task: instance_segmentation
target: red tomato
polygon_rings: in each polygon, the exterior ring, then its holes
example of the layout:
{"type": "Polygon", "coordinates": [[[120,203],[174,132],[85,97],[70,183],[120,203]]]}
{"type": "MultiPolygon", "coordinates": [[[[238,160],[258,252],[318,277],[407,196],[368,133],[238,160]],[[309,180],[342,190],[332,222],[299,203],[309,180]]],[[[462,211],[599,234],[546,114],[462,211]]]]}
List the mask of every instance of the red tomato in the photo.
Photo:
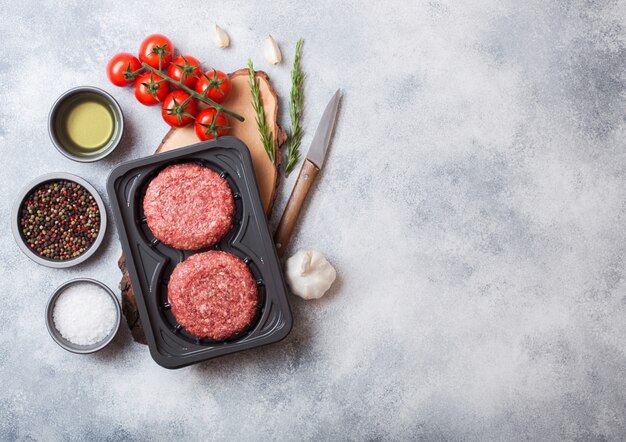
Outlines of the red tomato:
{"type": "Polygon", "coordinates": [[[180,56],[173,60],[169,66],[168,75],[173,79],[177,81],[181,81],[184,85],[192,89],[194,88],[202,72],[201,65],[199,61],[194,57],[187,55],[185,56],[180,56]]]}
{"type": "Polygon", "coordinates": [[[196,100],[191,97],[186,91],[178,90],[170,93],[165,99],[162,105],[162,116],[166,123],[174,127],[184,127],[191,123],[194,119],[198,111],[196,100]]]}
{"type": "Polygon", "coordinates": [[[216,70],[212,70],[202,74],[196,84],[196,91],[200,94],[204,94],[207,89],[206,96],[210,99],[218,103],[222,102],[227,98],[230,93],[232,86],[230,78],[225,73],[216,70]]]}
{"type": "Polygon", "coordinates": [[[163,102],[170,90],[169,83],[163,80],[163,78],[158,75],[151,72],[148,72],[141,75],[135,82],[134,89],[135,95],[138,101],[145,105],[150,106],[163,102]]]}
{"type": "Polygon", "coordinates": [[[122,87],[127,86],[133,83],[138,74],[133,73],[141,69],[141,63],[135,56],[129,53],[119,53],[112,57],[110,61],[108,62],[106,71],[109,79],[114,85],[122,87]]]}
{"type": "Polygon", "coordinates": [[[229,121],[228,117],[223,113],[218,112],[215,108],[210,107],[198,113],[194,125],[195,132],[199,139],[203,141],[227,135],[230,130],[229,121]]]}
{"type": "Polygon", "coordinates": [[[168,38],[159,34],[153,34],[144,39],[140,46],[139,53],[139,60],[144,63],[146,63],[152,67],[158,69],[166,69],[172,60],[174,51],[174,47],[168,38]],[[162,54],[161,65],[159,65],[159,55],[162,54]]]}

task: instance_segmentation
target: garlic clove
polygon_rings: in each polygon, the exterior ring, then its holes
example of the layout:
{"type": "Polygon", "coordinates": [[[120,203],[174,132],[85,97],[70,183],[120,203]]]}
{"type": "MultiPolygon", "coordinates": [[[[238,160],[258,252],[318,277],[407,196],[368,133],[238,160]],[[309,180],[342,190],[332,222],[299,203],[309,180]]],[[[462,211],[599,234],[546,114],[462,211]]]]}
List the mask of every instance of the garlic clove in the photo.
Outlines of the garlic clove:
{"type": "Polygon", "coordinates": [[[320,252],[311,250],[298,252],[287,260],[285,264],[285,275],[289,286],[293,294],[308,300],[321,298],[328,290],[336,278],[336,272],[333,267],[320,252]]]}
{"type": "Polygon", "coordinates": [[[300,272],[300,276],[304,276],[310,271],[312,255],[314,253],[311,251],[306,251],[301,263],[300,272]]]}
{"type": "Polygon", "coordinates": [[[228,34],[218,25],[216,23],[215,28],[214,39],[213,39],[216,47],[219,48],[226,48],[229,46],[230,42],[228,34]]]}
{"type": "Polygon", "coordinates": [[[282,59],[282,55],[277,43],[271,35],[268,35],[264,43],[264,55],[267,61],[272,64],[276,64],[280,63],[282,59]]]}

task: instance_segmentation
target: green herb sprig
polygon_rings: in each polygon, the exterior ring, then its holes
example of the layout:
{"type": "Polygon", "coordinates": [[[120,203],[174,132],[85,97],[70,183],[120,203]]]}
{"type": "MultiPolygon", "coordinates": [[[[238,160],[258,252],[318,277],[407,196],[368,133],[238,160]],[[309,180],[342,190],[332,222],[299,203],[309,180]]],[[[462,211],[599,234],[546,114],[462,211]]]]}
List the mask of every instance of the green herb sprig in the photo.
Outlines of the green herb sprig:
{"type": "Polygon", "coordinates": [[[302,45],[303,41],[301,37],[297,42],[291,76],[292,84],[290,92],[289,113],[290,111],[291,131],[290,129],[287,159],[285,167],[285,174],[288,175],[293,169],[300,158],[300,154],[299,150],[302,139],[302,132],[301,119],[303,111],[303,83],[305,76],[301,69],[300,61],[302,53],[302,45]]]}
{"type": "Polygon", "coordinates": [[[273,134],[267,122],[260,92],[258,79],[256,78],[252,60],[248,58],[249,77],[252,99],[252,104],[256,114],[256,120],[258,129],[263,146],[272,164],[275,164],[275,147],[273,134]]]}

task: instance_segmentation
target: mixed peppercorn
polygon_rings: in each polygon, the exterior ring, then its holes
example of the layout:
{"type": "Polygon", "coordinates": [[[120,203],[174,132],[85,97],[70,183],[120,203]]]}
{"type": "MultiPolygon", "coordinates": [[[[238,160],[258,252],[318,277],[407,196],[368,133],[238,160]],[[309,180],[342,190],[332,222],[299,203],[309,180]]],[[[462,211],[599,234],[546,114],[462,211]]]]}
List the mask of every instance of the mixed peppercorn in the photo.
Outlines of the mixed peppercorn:
{"type": "Polygon", "coordinates": [[[68,260],[80,256],[96,241],[100,228],[100,213],[97,203],[91,194],[81,185],[66,179],[43,183],[33,190],[23,203],[20,213],[20,227],[23,238],[32,251],[42,257],[54,260],[68,260]]]}

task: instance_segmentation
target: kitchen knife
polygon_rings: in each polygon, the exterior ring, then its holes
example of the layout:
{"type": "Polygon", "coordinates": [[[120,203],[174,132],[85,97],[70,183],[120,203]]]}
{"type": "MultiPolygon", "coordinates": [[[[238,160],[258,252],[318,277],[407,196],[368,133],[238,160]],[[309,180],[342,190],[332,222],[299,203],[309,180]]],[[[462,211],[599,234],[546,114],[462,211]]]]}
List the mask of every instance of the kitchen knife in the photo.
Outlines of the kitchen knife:
{"type": "Polygon", "coordinates": [[[331,135],[335,124],[340,98],[340,90],[338,89],[333,96],[327,105],[313,138],[312,142],[282,216],[274,236],[276,248],[279,257],[283,256],[302,206],[315,177],[316,177],[323,165],[330,142],[331,135]]]}

